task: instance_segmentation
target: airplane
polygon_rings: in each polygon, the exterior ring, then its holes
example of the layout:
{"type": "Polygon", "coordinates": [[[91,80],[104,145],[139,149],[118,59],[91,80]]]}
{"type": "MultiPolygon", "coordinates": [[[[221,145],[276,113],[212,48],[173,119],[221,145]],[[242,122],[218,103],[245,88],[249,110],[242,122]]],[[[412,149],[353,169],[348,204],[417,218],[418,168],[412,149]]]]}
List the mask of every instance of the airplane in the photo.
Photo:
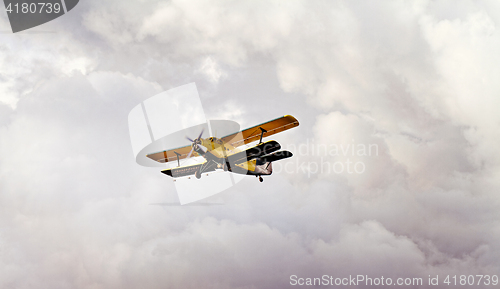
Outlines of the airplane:
{"type": "Polygon", "coordinates": [[[192,143],[190,145],[154,153],[148,154],[147,157],[155,161],[162,163],[171,162],[177,160],[177,167],[162,170],[163,173],[173,178],[195,175],[196,179],[200,179],[203,173],[213,172],[217,169],[239,174],[250,175],[254,175],[263,183],[262,175],[272,175],[272,162],[288,158],[294,156],[291,152],[284,150],[280,151],[281,145],[277,142],[273,140],[262,142],[264,138],[300,125],[296,118],[290,115],[286,115],[281,117],[220,138],[214,137],[202,138],[203,130],[197,138],[193,139],[186,137],[192,143]],[[180,159],[189,159],[192,155],[204,157],[203,162],[191,165],[181,166],[180,159]],[[257,145],[244,149],[239,147],[256,141],[260,141],[257,145]]]}

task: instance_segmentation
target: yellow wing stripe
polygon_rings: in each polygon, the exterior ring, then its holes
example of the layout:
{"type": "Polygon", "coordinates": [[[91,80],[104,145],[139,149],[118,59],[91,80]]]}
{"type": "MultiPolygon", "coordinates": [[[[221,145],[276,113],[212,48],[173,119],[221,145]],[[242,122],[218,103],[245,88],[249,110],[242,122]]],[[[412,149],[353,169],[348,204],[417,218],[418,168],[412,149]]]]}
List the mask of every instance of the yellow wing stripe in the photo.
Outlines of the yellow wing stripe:
{"type": "MultiPolygon", "coordinates": [[[[177,148],[165,151],[158,152],[150,154],[147,155],[147,157],[155,161],[162,163],[164,163],[177,160],[177,155],[174,153],[176,152],[180,154],[179,159],[183,159],[187,157],[187,156],[191,150],[191,145],[187,145],[187,146],[177,148]]],[[[193,155],[195,156],[198,154],[195,152],[193,152],[193,155]]]]}
{"type": "Polygon", "coordinates": [[[246,129],[245,130],[222,137],[222,140],[226,143],[228,143],[235,147],[239,146],[256,141],[260,139],[261,132],[260,127],[268,132],[263,133],[263,137],[267,137],[300,125],[298,121],[294,116],[288,115],[284,116],[246,129]]]}

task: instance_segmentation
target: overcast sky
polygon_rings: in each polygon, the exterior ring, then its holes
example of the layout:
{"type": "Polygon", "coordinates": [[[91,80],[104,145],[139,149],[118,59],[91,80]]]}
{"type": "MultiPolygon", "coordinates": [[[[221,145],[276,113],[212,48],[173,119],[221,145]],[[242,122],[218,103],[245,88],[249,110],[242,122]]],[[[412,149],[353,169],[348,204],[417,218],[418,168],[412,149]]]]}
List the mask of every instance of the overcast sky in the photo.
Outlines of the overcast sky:
{"type": "Polygon", "coordinates": [[[440,286],[447,275],[500,274],[500,112],[500,2],[492,1],[110,1],[83,0],[65,16],[27,31],[11,34],[6,12],[0,12],[0,288],[289,288],[291,274],[300,277],[367,275],[371,277],[422,277],[425,285],[429,275],[440,277],[440,286]],[[155,169],[136,165],[129,138],[127,116],[133,107],[157,93],[195,81],[208,119],[232,119],[247,127],[290,113],[300,121],[300,126],[274,137],[295,154],[262,183],[252,176],[199,206],[175,206],[178,201],[172,180],[155,169]],[[319,169],[337,163],[363,163],[363,173],[319,169]],[[371,145],[377,147],[377,153],[362,155],[343,149],[371,145]],[[338,146],[339,153],[311,152],[311,148],[338,146]]]}

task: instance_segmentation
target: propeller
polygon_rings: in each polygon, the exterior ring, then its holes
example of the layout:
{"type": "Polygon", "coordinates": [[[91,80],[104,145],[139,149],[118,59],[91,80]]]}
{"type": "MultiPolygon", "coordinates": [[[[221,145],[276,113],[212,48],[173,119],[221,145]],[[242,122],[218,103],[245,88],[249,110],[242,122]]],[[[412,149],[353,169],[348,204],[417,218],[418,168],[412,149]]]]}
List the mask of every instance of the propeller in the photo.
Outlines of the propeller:
{"type": "Polygon", "coordinates": [[[186,139],[192,142],[192,148],[186,158],[190,158],[192,154],[195,150],[201,149],[201,150],[205,152],[208,150],[203,146],[200,144],[202,143],[201,138],[202,134],[203,136],[204,130],[203,128],[202,130],[198,137],[195,139],[194,140],[186,136],[186,139]]]}
{"type": "Polygon", "coordinates": [[[190,138],[186,136],[186,139],[192,142],[195,142],[197,140],[201,140],[201,137],[204,131],[204,127],[198,137],[194,140],[193,140],[190,138]]]}

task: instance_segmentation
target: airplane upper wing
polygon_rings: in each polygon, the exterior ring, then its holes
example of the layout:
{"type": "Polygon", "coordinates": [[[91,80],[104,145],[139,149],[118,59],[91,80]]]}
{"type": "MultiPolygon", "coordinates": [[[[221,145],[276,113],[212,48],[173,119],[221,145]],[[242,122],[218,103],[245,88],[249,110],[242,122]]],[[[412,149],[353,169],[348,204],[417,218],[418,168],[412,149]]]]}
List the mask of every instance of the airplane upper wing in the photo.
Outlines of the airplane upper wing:
{"type": "Polygon", "coordinates": [[[224,142],[228,143],[235,147],[236,147],[259,140],[261,135],[261,128],[267,131],[262,135],[265,137],[290,129],[299,125],[299,121],[289,114],[284,116],[246,129],[245,130],[228,135],[221,138],[224,142]]]}
{"type": "MultiPolygon", "coordinates": [[[[290,129],[299,125],[299,122],[292,115],[287,115],[256,126],[220,138],[226,143],[228,143],[235,147],[237,147],[260,139],[261,132],[260,128],[261,128],[267,131],[262,135],[265,137],[290,129]]],[[[148,154],[147,157],[157,162],[164,163],[177,160],[177,152],[179,155],[179,159],[185,159],[191,150],[191,145],[186,146],[177,148],[159,152],[148,154]]],[[[197,152],[193,152],[193,156],[197,156],[197,152]]]]}
{"type": "MultiPolygon", "coordinates": [[[[177,156],[176,153],[180,154],[179,155],[179,159],[183,159],[187,157],[187,156],[191,150],[191,145],[187,145],[187,146],[177,148],[150,154],[147,155],[147,157],[155,161],[162,163],[164,163],[177,160],[177,156]]],[[[193,152],[193,156],[197,156],[197,152],[193,152]]]]}

